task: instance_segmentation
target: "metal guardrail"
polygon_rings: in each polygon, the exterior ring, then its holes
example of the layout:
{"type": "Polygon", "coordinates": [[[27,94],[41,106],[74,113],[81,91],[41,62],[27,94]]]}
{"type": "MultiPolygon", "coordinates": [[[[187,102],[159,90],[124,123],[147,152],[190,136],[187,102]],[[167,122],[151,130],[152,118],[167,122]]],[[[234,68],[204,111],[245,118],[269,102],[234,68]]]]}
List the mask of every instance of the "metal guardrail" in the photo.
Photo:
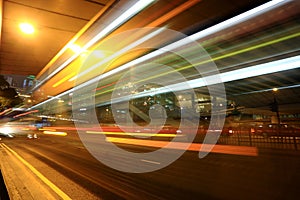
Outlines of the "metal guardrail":
{"type": "Polygon", "coordinates": [[[300,148],[300,137],[294,136],[273,136],[267,137],[259,136],[251,134],[237,134],[239,133],[228,136],[221,136],[218,141],[218,144],[238,145],[241,146],[252,146],[266,148],[276,148],[280,149],[299,150],[300,148]]]}

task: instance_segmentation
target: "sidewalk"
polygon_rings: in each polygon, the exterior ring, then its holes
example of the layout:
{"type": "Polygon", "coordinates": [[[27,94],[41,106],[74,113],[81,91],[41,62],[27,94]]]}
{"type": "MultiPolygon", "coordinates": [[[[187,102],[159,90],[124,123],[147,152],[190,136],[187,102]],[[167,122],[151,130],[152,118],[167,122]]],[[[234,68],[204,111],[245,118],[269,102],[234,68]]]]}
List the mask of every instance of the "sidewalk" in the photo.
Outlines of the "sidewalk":
{"type": "Polygon", "coordinates": [[[34,172],[35,169],[29,164],[32,168],[25,165],[14,153],[9,150],[5,144],[0,143],[0,153],[1,171],[10,199],[17,200],[37,200],[44,199],[42,200],[66,199],[57,194],[43,179],[43,177],[38,176],[36,171],[34,172]]]}

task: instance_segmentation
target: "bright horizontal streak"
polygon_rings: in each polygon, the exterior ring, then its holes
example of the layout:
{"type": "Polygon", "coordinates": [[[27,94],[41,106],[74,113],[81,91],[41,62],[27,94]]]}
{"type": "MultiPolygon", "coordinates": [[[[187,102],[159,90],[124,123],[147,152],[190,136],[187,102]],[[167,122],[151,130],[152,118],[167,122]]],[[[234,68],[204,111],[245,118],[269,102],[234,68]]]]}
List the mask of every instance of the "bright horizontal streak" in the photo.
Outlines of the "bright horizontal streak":
{"type": "Polygon", "coordinates": [[[68,134],[65,132],[61,132],[49,131],[45,131],[42,133],[49,135],[54,135],[61,136],[65,136],[68,134]]]}
{"type": "Polygon", "coordinates": [[[175,136],[179,137],[184,135],[171,134],[159,133],[147,133],[137,132],[139,133],[131,132],[107,132],[91,131],[87,131],[85,132],[91,134],[95,134],[112,135],[126,135],[137,136],[154,137],[177,137],[175,136]]]}
{"type": "Polygon", "coordinates": [[[45,128],[41,128],[38,130],[43,131],[48,131],[55,132],[56,130],[57,129],[45,128]]]}
{"type": "MultiPolygon", "coordinates": [[[[109,142],[134,145],[150,147],[161,148],[166,148],[167,144],[170,149],[186,150],[186,145],[188,144],[181,142],[172,142],[172,143],[165,141],[153,141],[137,139],[117,138],[108,137],[105,139],[109,142]]],[[[210,152],[215,153],[230,154],[234,155],[251,156],[258,156],[258,151],[256,147],[241,146],[221,145],[216,145],[215,144],[210,152]]],[[[204,144],[192,143],[187,150],[190,151],[198,151],[201,149],[205,149],[205,147],[211,146],[208,144],[204,144]]]]}
{"type": "MultiPolygon", "coordinates": [[[[223,83],[242,79],[254,77],[262,75],[266,75],[269,74],[288,70],[295,69],[300,67],[300,56],[296,56],[294,57],[288,58],[280,60],[262,64],[254,66],[228,72],[220,74],[220,76],[223,83]]],[[[211,80],[214,77],[210,77],[211,80]]]]}

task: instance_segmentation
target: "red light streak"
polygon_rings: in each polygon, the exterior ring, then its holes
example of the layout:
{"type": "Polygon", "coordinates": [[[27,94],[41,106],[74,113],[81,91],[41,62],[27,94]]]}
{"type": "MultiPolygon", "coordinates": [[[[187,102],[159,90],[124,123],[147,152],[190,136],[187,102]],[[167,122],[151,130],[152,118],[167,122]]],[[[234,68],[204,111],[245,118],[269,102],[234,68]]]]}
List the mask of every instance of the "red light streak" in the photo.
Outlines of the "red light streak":
{"type": "Polygon", "coordinates": [[[2,115],[12,110],[12,108],[8,108],[10,109],[7,109],[1,112],[0,115],[2,115]]]}
{"type": "Polygon", "coordinates": [[[29,114],[38,112],[38,110],[32,110],[34,111],[30,111],[20,114],[16,115],[12,118],[15,118],[27,115],[29,114]]]}

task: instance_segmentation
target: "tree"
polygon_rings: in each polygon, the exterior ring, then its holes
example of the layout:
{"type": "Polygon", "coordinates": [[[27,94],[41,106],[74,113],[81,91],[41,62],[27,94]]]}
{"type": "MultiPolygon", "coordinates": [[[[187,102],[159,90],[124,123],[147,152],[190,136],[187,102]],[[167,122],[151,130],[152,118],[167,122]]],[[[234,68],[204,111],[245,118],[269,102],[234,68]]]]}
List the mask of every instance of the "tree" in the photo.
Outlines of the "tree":
{"type": "Polygon", "coordinates": [[[0,75],[0,111],[5,110],[5,109],[14,107],[22,103],[23,102],[22,100],[18,95],[18,94],[14,88],[11,88],[9,84],[5,79],[3,75],[0,75]]]}

